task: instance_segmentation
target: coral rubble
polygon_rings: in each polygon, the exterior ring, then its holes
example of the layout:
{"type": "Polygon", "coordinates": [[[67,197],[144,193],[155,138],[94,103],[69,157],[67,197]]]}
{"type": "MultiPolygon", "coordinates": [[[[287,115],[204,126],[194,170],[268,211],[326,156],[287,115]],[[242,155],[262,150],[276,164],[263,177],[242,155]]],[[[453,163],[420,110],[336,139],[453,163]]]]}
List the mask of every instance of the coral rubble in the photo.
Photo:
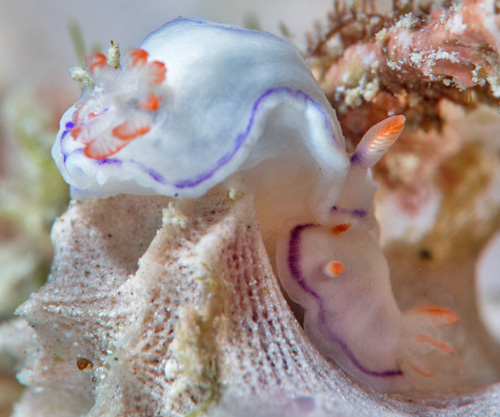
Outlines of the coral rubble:
{"type": "Polygon", "coordinates": [[[499,73],[500,31],[498,24],[498,5],[492,0],[466,0],[455,4],[425,2],[395,1],[392,12],[387,14],[378,12],[375,3],[363,2],[358,7],[356,2],[336,1],[327,26],[310,36],[305,56],[339,116],[347,140],[356,140],[359,135],[388,114],[404,114],[413,126],[428,128],[442,123],[437,107],[443,97],[466,107],[473,107],[481,103],[497,106],[500,95],[499,73]]]}
{"type": "Polygon", "coordinates": [[[9,329],[3,327],[0,340],[21,358],[23,349],[28,353],[20,379],[29,386],[13,416],[193,416],[197,415],[322,416],[358,415],[402,416],[416,412],[428,415],[484,416],[499,406],[495,388],[466,396],[450,395],[434,400],[406,396],[389,397],[362,386],[320,355],[306,338],[281,293],[266,254],[250,195],[229,201],[226,193],[216,192],[201,199],[173,202],[167,197],[120,196],[74,204],[55,224],[52,235],[56,252],[53,271],[48,283],[18,310],[33,328],[18,323],[17,331],[25,336],[15,342],[5,336],[9,329]]]}

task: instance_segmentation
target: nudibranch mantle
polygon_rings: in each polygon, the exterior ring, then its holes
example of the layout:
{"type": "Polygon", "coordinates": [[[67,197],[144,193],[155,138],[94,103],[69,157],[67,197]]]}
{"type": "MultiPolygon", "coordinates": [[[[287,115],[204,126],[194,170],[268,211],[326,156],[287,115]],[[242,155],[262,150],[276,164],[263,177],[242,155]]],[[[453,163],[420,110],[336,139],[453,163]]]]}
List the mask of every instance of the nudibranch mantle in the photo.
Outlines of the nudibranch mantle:
{"type": "Polygon", "coordinates": [[[287,42],[270,34],[200,20],[178,19],[166,24],[148,36],[139,47],[127,54],[121,67],[101,54],[92,55],[87,64],[89,79],[80,100],[63,115],[52,154],[65,180],[71,185],[73,198],[106,197],[121,193],[145,195],[157,194],[174,197],[199,197],[221,182],[229,190],[236,184],[237,190],[227,196],[248,192],[253,193],[263,238],[284,289],[305,310],[304,331],[322,353],[334,360],[351,375],[381,391],[399,391],[411,384],[401,363],[426,377],[434,372],[422,358],[435,348],[450,354],[451,347],[440,341],[439,328],[456,323],[456,315],[440,307],[425,304],[403,313],[399,310],[391,290],[387,262],[377,241],[377,224],[374,214],[373,199],[376,188],[370,170],[399,136],[404,126],[404,116],[393,116],[375,125],[365,134],[352,155],[347,154],[341,130],[333,109],[297,50],[287,42]]]}
{"type": "Polygon", "coordinates": [[[165,78],[153,93],[161,98],[160,108],[147,112],[137,107],[138,98],[127,96],[131,89],[129,79],[125,74],[136,69],[125,66],[115,71],[114,80],[101,87],[97,81],[95,88],[84,92],[80,100],[64,114],[58,136],[53,148],[53,156],[66,181],[71,185],[73,198],[81,199],[88,195],[104,197],[122,193],[197,197],[238,171],[243,171],[265,159],[276,158],[293,143],[294,136],[301,144],[294,147],[294,159],[311,159],[311,169],[316,170],[317,200],[322,200],[325,193],[331,193],[331,179],[345,176],[348,165],[342,133],[334,112],[303,59],[294,47],[284,40],[263,32],[247,30],[228,24],[218,24],[200,20],[177,19],[164,25],[145,39],[137,50],[146,52],[148,64],[155,62],[163,64],[167,70],[165,78]],[[87,113],[98,114],[94,119],[87,118],[89,124],[100,118],[104,119],[121,112],[123,121],[132,119],[139,126],[147,125],[146,132],[123,144],[116,152],[89,157],[84,139],[73,133],[75,115],[86,102],[96,97],[106,97],[96,109],[86,108],[87,113]]]}

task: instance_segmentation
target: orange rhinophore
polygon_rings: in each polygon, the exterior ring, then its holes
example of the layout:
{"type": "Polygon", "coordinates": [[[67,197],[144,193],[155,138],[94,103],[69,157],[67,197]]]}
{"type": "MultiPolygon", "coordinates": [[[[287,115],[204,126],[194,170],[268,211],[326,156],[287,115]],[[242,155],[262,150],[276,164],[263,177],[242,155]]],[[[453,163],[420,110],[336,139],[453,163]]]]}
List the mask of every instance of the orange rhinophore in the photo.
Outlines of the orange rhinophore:
{"type": "Polygon", "coordinates": [[[374,166],[382,157],[398,138],[404,129],[405,121],[405,117],[401,115],[389,117],[371,127],[365,134],[351,157],[351,163],[364,168],[369,168],[374,166]]]}
{"type": "Polygon", "coordinates": [[[404,127],[406,118],[402,115],[397,115],[388,118],[381,122],[379,127],[375,140],[382,142],[390,142],[391,144],[395,142],[401,133],[404,127]]]}

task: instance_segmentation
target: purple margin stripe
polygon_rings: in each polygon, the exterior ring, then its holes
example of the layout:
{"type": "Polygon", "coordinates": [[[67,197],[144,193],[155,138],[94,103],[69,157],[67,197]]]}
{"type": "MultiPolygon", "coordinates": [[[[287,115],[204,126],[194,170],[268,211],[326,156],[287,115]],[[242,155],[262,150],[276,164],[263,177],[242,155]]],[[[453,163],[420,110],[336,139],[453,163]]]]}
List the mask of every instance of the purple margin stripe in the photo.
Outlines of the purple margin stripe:
{"type": "Polygon", "coordinates": [[[345,341],[338,337],[327,325],[326,311],[323,300],[320,295],[311,288],[303,276],[299,265],[301,260],[300,247],[300,236],[303,231],[312,227],[316,227],[319,225],[311,224],[304,224],[295,226],[290,233],[288,257],[287,260],[288,267],[292,276],[298,284],[304,291],[312,296],[317,301],[319,308],[319,319],[322,332],[327,335],[332,342],[337,344],[356,367],[362,372],[368,375],[376,377],[397,377],[403,375],[403,371],[399,369],[383,371],[374,371],[370,370],[361,364],[350,349],[345,341]]]}
{"type": "MultiPolygon", "coordinates": [[[[220,158],[212,169],[198,175],[197,177],[177,182],[171,185],[180,190],[186,188],[193,188],[212,177],[215,173],[231,160],[244,143],[250,134],[254,124],[260,105],[269,97],[276,94],[286,94],[303,101],[308,102],[314,106],[323,116],[325,128],[328,130],[333,141],[337,141],[332,124],[328,115],[322,105],[314,100],[308,95],[300,90],[293,90],[287,87],[277,87],[266,90],[262,95],[260,95],[254,103],[246,128],[236,138],[232,149],[220,158]]],[[[135,165],[156,182],[165,185],[169,185],[163,176],[158,172],[147,167],[135,160],[121,160],[117,158],[107,158],[96,160],[95,163],[101,166],[110,164],[119,165],[122,163],[130,163],[135,165]]],[[[65,140],[68,133],[74,126],[73,122],[68,122],[60,138],[60,146],[65,163],[68,156],[62,149],[62,142],[65,140]]],[[[82,151],[77,149],[75,152],[82,151]]]]}
{"type": "Polygon", "coordinates": [[[179,189],[186,188],[191,188],[196,186],[212,177],[219,169],[229,162],[241,147],[249,135],[255,122],[256,115],[261,104],[269,97],[276,94],[287,94],[297,99],[305,101],[310,103],[323,115],[325,127],[326,127],[334,141],[336,140],[329,118],[324,109],[319,103],[314,100],[301,90],[293,90],[287,87],[277,87],[266,90],[254,103],[252,110],[246,129],[237,136],[232,150],[225,154],[217,161],[216,166],[209,171],[204,172],[195,178],[175,183],[174,186],[179,189]]]}

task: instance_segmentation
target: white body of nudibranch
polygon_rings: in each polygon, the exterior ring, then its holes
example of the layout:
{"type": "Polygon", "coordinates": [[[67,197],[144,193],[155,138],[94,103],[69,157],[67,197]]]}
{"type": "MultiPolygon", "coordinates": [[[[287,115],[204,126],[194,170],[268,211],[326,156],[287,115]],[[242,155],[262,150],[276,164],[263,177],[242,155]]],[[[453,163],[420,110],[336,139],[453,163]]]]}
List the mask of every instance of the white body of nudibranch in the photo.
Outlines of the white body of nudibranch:
{"type": "Polygon", "coordinates": [[[395,115],[368,131],[352,156],[347,155],[342,134],[334,112],[301,56],[288,42],[269,34],[200,20],[177,19],[166,24],[148,36],[138,48],[127,54],[121,67],[101,54],[95,54],[89,59],[87,85],[79,101],[64,114],[52,154],[64,178],[71,186],[73,198],[106,197],[121,193],[186,197],[199,197],[220,183],[254,194],[264,237],[272,257],[277,240],[276,263],[279,277],[290,297],[305,307],[305,331],[319,349],[354,376],[380,390],[389,391],[404,389],[409,381],[399,364],[406,359],[418,373],[431,374],[420,359],[429,347],[450,351],[449,347],[436,340],[436,329],[455,320],[454,314],[433,306],[423,306],[409,313],[400,313],[391,291],[387,264],[375,237],[376,224],[372,207],[375,188],[369,170],[397,138],[403,127],[404,117],[395,115]]]}
{"type": "MultiPolygon", "coordinates": [[[[294,47],[284,40],[266,33],[242,29],[236,26],[197,20],[177,19],[165,25],[148,36],[139,47],[127,56],[121,68],[116,69],[107,64],[104,55],[91,58],[89,72],[96,86],[86,91],[78,102],[64,114],[58,136],[53,148],[53,156],[66,181],[72,186],[72,197],[80,199],[87,195],[104,197],[124,193],[198,197],[236,172],[249,170],[266,159],[279,166],[284,161],[294,167],[297,177],[300,170],[310,171],[316,182],[316,203],[320,204],[328,192],[334,200],[337,189],[331,186],[331,178],[342,181],[349,163],[345,153],[344,140],[334,112],[301,56],[294,47]]],[[[310,192],[310,184],[303,184],[299,179],[295,192],[310,192]]]]}

